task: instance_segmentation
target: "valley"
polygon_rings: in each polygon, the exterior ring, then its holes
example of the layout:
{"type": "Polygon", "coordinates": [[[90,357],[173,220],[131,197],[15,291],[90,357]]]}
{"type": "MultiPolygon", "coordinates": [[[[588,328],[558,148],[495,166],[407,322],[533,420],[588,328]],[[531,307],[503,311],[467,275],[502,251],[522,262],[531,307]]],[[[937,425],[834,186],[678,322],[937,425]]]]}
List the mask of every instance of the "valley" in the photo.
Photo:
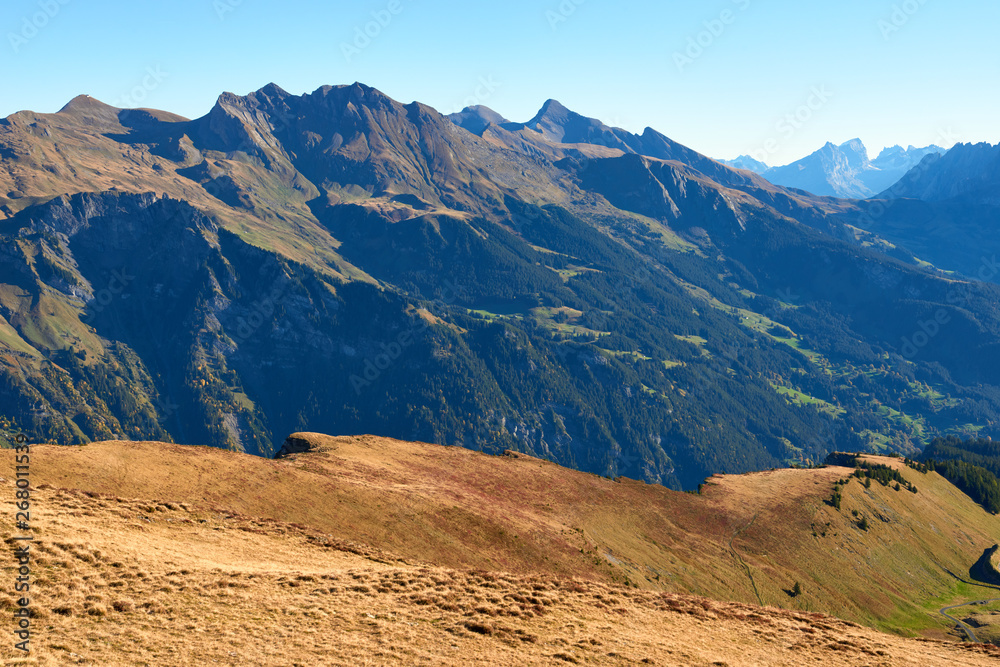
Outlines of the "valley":
{"type": "Polygon", "coordinates": [[[998,423],[1000,392],[994,384],[1000,323],[998,286],[941,272],[870,232],[862,234],[848,222],[864,205],[781,188],[752,173],[730,169],[650,129],[637,136],[548,102],[529,123],[510,123],[484,111],[449,118],[420,103],[402,104],[363,84],[325,87],[297,97],[272,84],[246,96],[223,94],[209,115],[193,120],[155,110],[121,110],[81,95],[55,114],[17,113],[0,123],[3,267],[0,282],[0,419],[40,441],[68,444],[113,439],[192,442],[270,457],[287,433],[303,430],[427,441],[496,454],[509,449],[603,476],[626,476],[689,491],[708,475],[819,463],[835,448],[912,455],[938,435],[990,436],[998,423]],[[911,343],[936,315],[946,322],[919,349],[911,343]]]}
{"type": "Polygon", "coordinates": [[[0,664],[54,667],[665,665],[671,667],[975,667],[1000,664],[1000,141],[994,116],[997,3],[661,3],[520,2],[490,3],[265,3],[236,0],[127,4],[24,0],[0,6],[8,44],[0,109],[0,510],[0,611],[8,617],[0,664]]]}

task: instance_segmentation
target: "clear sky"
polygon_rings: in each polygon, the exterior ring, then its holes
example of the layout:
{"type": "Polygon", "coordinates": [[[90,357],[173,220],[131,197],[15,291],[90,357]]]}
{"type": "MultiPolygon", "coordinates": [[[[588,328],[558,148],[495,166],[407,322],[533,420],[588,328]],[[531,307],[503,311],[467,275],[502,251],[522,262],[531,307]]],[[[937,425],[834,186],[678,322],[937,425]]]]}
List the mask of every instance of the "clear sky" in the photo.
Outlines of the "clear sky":
{"type": "Polygon", "coordinates": [[[364,0],[348,2],[237,0],[4,0],[0,13],[0,117],[25,108],[49,113],[82,92],[118,106],[149,106],[195,117],[205,114],[222,91],[245,94],[272,81],[297,95],[327,84],[364,82],[403,102],[417,100],[449,113],[471,102],[483,103],[512,120],[528,121],[547,98],[555,98],[573,110],[637,132],[649,126],[712,157],[729,158],[748,152],[773,165],[794,161],[830,141],[840,143],[859,136],[873,155],[886,145],[999,141],[1000,49],[995,46],[1000,4],[994,0],[689,0],[629,1],[587,0],[471,0],[463,3],[426,0],[364,0]]]}

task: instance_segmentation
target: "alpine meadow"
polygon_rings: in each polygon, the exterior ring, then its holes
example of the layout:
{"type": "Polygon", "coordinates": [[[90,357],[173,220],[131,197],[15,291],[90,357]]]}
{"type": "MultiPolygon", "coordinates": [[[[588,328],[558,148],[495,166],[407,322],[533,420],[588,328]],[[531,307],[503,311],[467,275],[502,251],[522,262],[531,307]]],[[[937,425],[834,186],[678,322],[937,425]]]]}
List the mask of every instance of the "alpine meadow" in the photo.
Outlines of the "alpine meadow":
{"type": "Polygon", "coordinates": [[[5,664],[164,665],[629,665],[993,665],[1000,651],[1000,333],[1000,134],[986,111],[1000,101],[983,87],[998,8],[981,2],[811,7],[726,0],[698,9],[643,2],[618,8],[584,0],[446,9],[397,0],[338,7],[182,0],[171,9],[105,0],[96,5],[18,0],[6,11],[8,79],[0,123],[0,492],[3,501],[5,664]]]}

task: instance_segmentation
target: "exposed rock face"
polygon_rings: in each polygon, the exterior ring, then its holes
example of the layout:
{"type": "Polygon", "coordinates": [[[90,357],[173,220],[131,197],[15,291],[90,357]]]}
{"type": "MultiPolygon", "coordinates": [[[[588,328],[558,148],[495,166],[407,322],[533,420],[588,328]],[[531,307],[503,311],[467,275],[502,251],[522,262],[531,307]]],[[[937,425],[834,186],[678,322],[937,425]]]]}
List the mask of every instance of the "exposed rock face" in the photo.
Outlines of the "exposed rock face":
{"type": "Polygon", "coordinates": [[[527,124],[507,124],[481,108],[472,114],[489,124],[480,137],[420,103],[403,104],[355,83],[295,97],[272,85],[244,97],[224,93],[208,116],[190,121],[153,111],[120,111],[83,98],[58,114],[18,113],[0,125],[0,300],[0,416],[13,416],[37,439],[70,443],[118,436],[208,444],[271,457],[289,432],[369,433],[495,452],[511,449],[588,471],[692,488],[712,472],[760,469],[824,456],[831,444],[862,449],[874,433],[911,448],[910,427],[875,410],[872,397],[926,419],[925,435],[997,418],[1000,321],[993,291],[962,284],[962,309],[947,300],[955,282],[859,248],[854,233],[827,213],[860,204],[824,201],[781,188],[748,171],[733,170],[649,129],[637,135],[579,115],[551,101],[527,124]],[[904,373],[897,363],[902,340],[942,306],[953,319],[904,373]],[[910,371],[949,399],[948,412],[919,401],[910,371]],[[832,421],[776,390],[787,384],[841,415],[832,421]],[[800,343],[845,379],[832,385],[822,364],[799,357],[800,343]],[[886,366],[870,378],[857,368],[886,366]]]}
{"type": "Polygon", "coordinates": [[[942,269],[956,272],[983,281],[1000,282],[1000,273],[994,259],[1000,248],[996,225],[1000,209],[1000,147],[982,143],[956,145],[944,155],[928,154],[899,180],[870,200],[857,202],[858,212],[843,217],[854,226],[877,234],[942,269]]]}
{"type": "Polygon", "coordinates": [[[969,573],[973,579],[995,586],[1000,585],[1000,574],[996,567],[996,554],[1000,549],[1000,545],[994,545],[984,551],[982,555],[976,563],[970,568],[969,573]]]}
{"type": "Polygon", "coordinates": [[[876,159],[870,160],[866,149],[860,139],[854,139],[839,145],[829,143],[811,155],[788,165],[768,169],[761,174],[774,184],[804,190],[817,195],[859,199],[870,197],[894,184],[926,156],[940,154],[944,150],[936,146],[921,148],[910,147],[906,149],[896,146],[884,149],[876,159]]]}
{"type": "Polygon", "coordinates": [[[929,156],[911,170],[896,184],[881,194],[881,198],[909,198],[932,202],[939,202],[959,198],[966,198],[966,202],[995,205],[1000,204],[1000,196],[996,195],[1000,187],[1000,145],[994,146],[987,143],[973,144],[958,144],[942,156],[929,156]]]}
{"type": "Polygon", "coordinates": [[[288,436],[274,458],[277,459],[287,458],[296,454],[319,451],[320,447],[318,443],[315,439],[311,439],[304,434],[293,434],[288,436]]]}

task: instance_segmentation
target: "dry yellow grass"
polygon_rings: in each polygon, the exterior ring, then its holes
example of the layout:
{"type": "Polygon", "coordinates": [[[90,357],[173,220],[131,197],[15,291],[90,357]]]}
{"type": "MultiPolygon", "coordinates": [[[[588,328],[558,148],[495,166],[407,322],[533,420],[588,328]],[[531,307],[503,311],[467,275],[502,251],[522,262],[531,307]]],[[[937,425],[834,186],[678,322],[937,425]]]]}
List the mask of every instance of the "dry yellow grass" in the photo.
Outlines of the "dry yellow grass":
{"type": "MultiPolygon", "coordinates": [[[[1000,652],[977,646],[902,639],[824,616],[629,588],[542,574],[530,575],[446,568],[411,563],[358,545],[339,544],[310,529],[172,503],[157,503],[47,488],[36,491],[34,630],[30,663],[42,665],[350,665],[417,664],[470,665],[589,664],[724,665],[896,665],[993,664],[1000,652]]],[[[0,651],[9,664],[17,658],[8,642],[0,651]]]]}
{"type": "MultiPolygon", "coordinates": [[[[905,639],[823,616],[823,611],[872,625],[945,636],[948,627],[928,604],[934,597],[950,603],[962,594],[942,567],[961,573],[979,557],[999,525],[943,479],[904,469],[921,490],[917,495],[851,482],[840,513],[822,502],[847,469],[789,470],[713,478],[700,497],[627,480],[613,482],[527,457],[489,457],[466,450],[368,437],[331,438],[308,433],[299,440],[313,451],[271,461],[219,450],[155,443],[98,443],[82,447],[32,447],[33,519],[37,539],[35,654],[40,664],[397,664],[627,664],[649,658],[655,664],[988,664],[981,648],[905,639]],[[867,533],[855,526],[854,508],[875,524],[867,533]],[[800,580],[807,593],[792,599],[785,591],[800,580]],[[733,604],[686,596],[692,592],[733,604]]],[[[0,491],[12,517],[13,486],[7,481],[0,491]]],[[[0,471],[11,467],[11,451],[0,452],[0,471]]]]}

